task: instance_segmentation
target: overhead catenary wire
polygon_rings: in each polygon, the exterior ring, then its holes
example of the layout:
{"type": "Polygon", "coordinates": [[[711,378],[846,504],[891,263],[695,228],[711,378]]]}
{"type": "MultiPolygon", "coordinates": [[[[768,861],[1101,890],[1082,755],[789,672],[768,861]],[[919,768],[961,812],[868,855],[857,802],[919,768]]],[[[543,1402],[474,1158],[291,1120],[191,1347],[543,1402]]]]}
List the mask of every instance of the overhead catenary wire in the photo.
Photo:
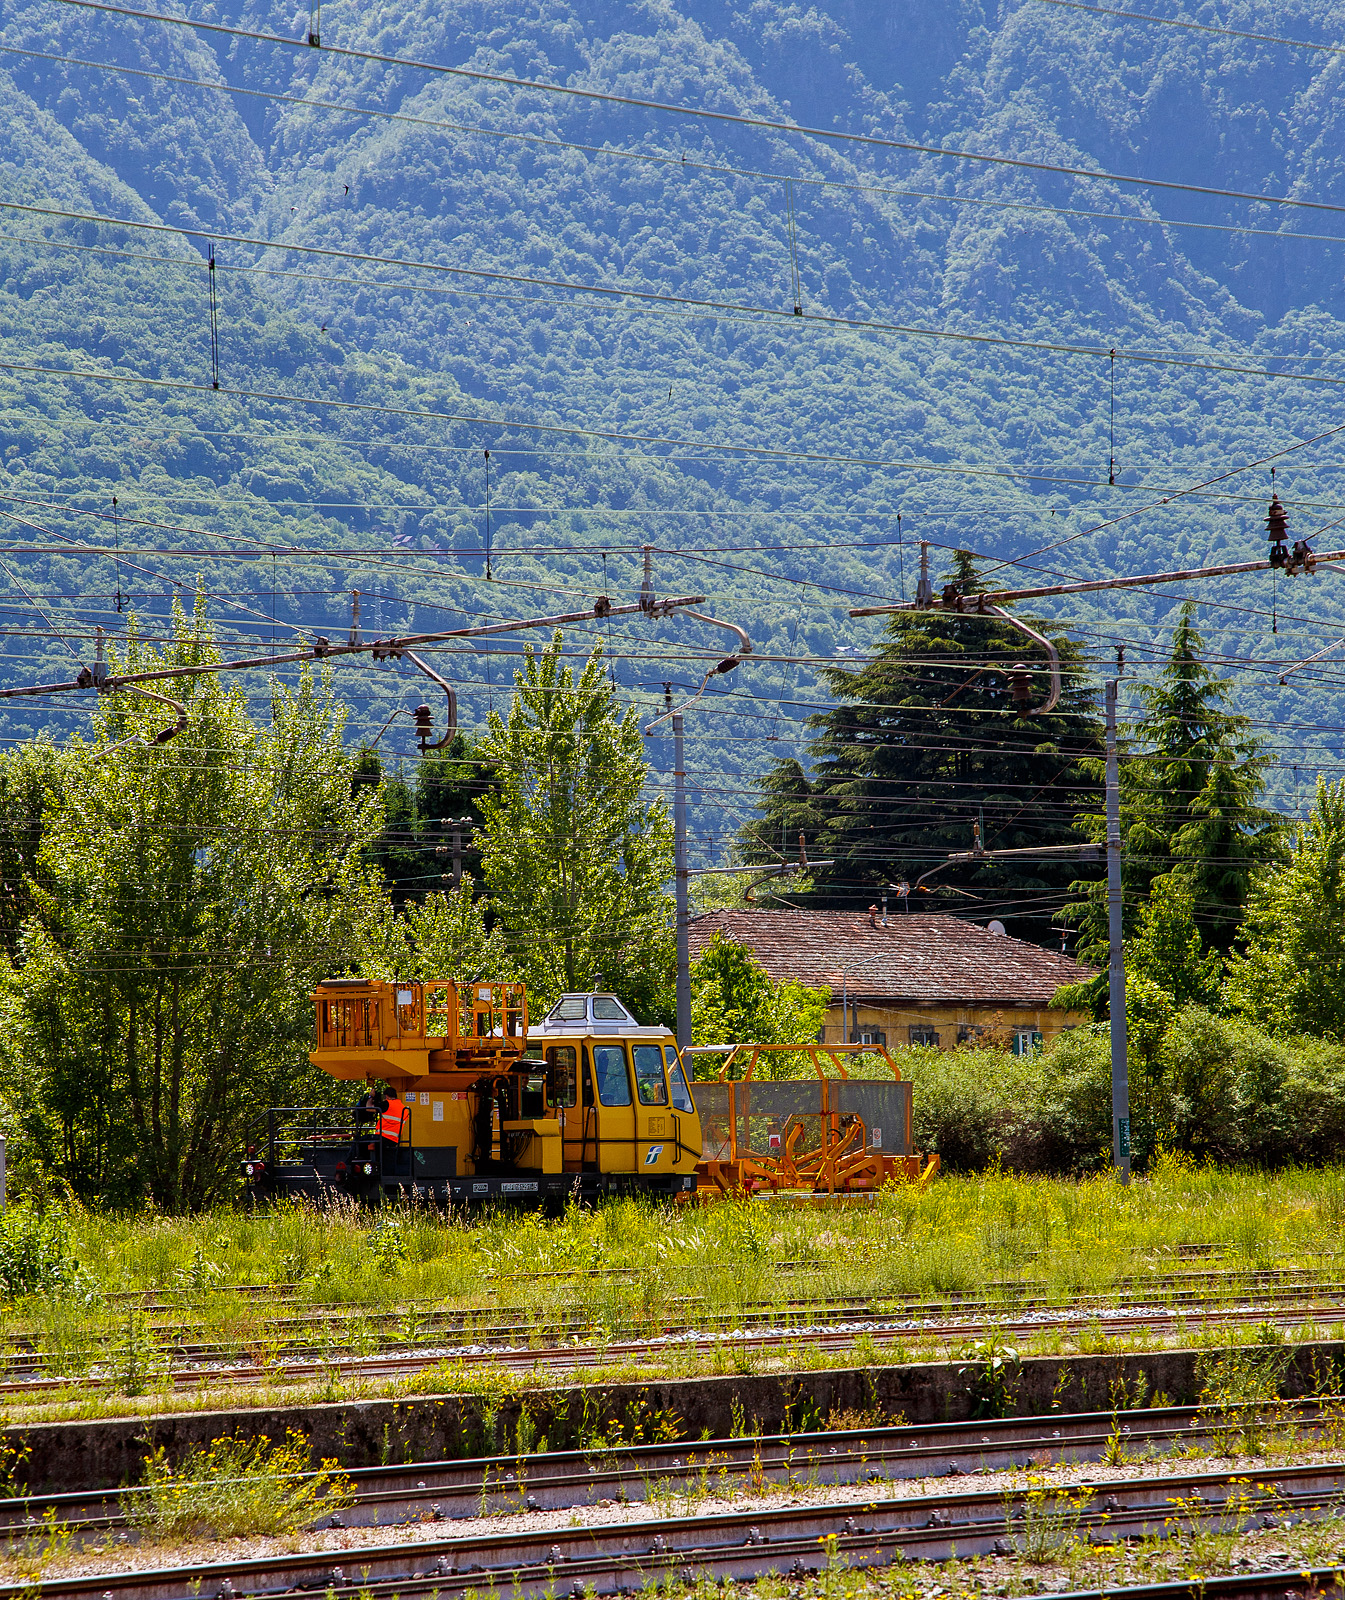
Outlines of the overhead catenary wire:
{"type": "Polygon", "coordinates": [[[1048,544],[1040,546],[1013,560],[1001,560],[980,575],[984,578],[990,572],[1023,563],[1138,516],[1146,511],[1160,508],[1199,489],[1206,489],[1234,475],[1263,466],[1273,464],[1307,445],[1318,443],[1345,431],[1344,423],[1292,445],[1266,455],[1256,461],[1227,471],[1141,507],[1137,507],[1048,544]]]}
{"type": "MultiPolygon", "coordinates": [[[[300,96],[131,67],[120,64],[0,44],[0,53],[107,72],[233,96],[258,98],[308,109],[323,110],[588,154],[599,157],[675,167],[679,170],[770,182],[788,181],[810,187],[977,208],[1256,237],[1283,242],[1345,244],[1345,235],[1304,233],[1138,213],[1120,213],[985,196],[972,196],[868,181],[846,180],[809,173],[788,174],[697,159],[683,150],[676,153],[632,150],[605,143],[601,145],[430,117],[331,100],[300,96]]],[[[1339,359],[1333,354],[1300,359],[1339,359]]]]}
{"type": "MultiPolygon", "coordinates": [[[[732,317],[766,324],[797,315],[810,328],[870,333],[1087,358],[1113,354],[1121,360],[1176,369],[1249,376],[1328,387],[1345,387],[1345,377],[1159,352],[1053,340],[1018,338],[1003,334],[900,323],[877,318],[807,311],[787,312],[767,304],[726,301],[636,288],[489,270],[252,236],[219,234],[217,238],[249,247],[421,271],[436,275],[524,285],[592,296],[623,311],[732,317]]],[[[150,233],[187,236],[190,231],[169,225],[0,199],[0,209],[150,233]]],[[[365,288],[388,288],[437,293],[473,292],[428,284],[387,285],[377,280],[350,280],[365,288]]],[[[104,248],[75,242],[27,239],[38,247],[97,253],[104,248]]],[[[579,301],[546,301],[551,309],[586,309],[579,301]]]]}
{"type": "Polygon", "coordinates": [[[785,183],[788,240],[790,255],[793,315],[799,317],[803,315],[798,259],[793,186],[793,178],[786,178],[785,183]]]}
{"type": "Polygon", "coordinates": [[[1211,35],[1227,37],[1249,42],[1278,45],[1284,47],[1339,56],[1345,54],[1345,46],[1312,42],[1179,18],[1173,18],[1086,3],[1082,0],[1037,0],[1037,3],[1052,5],[1065,9],[1125,20],[1143,22],[1211,35]]]}
{"type": "MultiPolygon", "coordinates": [[[[220,389],[221,395],[337,411],[364,412],[430,422],[455,423],[534,433],[552,437],[599,439],[611,442],[694,450],[703,455],[736,455],[751,460],[786,461],[801,464],[863,466],[876,471],[1016,479],[1037,482],[1055,482],[1051,475],[1007,467],[956,465],[924,461],[906,462],[868,456],[797,450],[735,442],[697,441],[658,435],[449,412],[311,394],[303,395],[241,387],[220,389]]],[[[95,369],[51,367],[32,362],[0,361],[0,370],[73,382],[132,384],[166,392],[209,395],[210,387],[186,381],[95,369]]],[[[1332,436],[1339,427],[1297,442],[1257,461],[1245,464],[1173,493],[1151,506],[1140,507],[1062,541],[1060,545],[1151,509],[1332,436]]],[[[1022,559],[1059,547],[1052,543],[1022,559]]]]}
{"type": "Polygon", "coordinates": [[[212,389],[218,391],[220,387],[220,353],[217,306],[216,275],[216,262],[213,238],[209,243],[209,252],[207,266],[209,297],[209,323],[212,389]]]}
{"type": "Polygon", "coordinates": [[[1110,445],[1108,472],[1108,485],[1114,487],[1116,482],[1115,471],[1115,373],[1116,348],[1112,348],[1109,353],[1110,403],[1109,411],[1110,445]]]}
{"type": "Polygon", "coordinates": [[[356,553],[354,552],[352,552],[352,555],[356,553]]]}
{"type": "MultiPolygon", "coordinates": [[[[331,57],[424,72],[429,74],[728,125],[746,127],[798,137],[853,144],[863,148],[905,152],[991,166],[1085,178],[1094,181],[1241,200],[1261,204],[1345,214],[1345,205],[1293,196],[1276,196],[1165,180],[902,140],[700,107],[692,107],[599,90],[426,61],[379,52],[322,44],[319,48],[331,57]]],[[[204,20],[114,4],[109,0],[56,0],[70,7],[168,26],[177,26],[293,49],[310,49],[306,40],[204,20]]]]}

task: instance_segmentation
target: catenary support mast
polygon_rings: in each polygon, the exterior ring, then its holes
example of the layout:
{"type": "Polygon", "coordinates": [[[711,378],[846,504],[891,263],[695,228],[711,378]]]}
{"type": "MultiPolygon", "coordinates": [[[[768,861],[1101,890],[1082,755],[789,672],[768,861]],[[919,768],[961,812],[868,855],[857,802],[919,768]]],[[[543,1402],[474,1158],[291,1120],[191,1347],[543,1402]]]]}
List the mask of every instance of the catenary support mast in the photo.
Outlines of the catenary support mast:
{"type": "Polygon", "coordinates": [[[1117,707],[1119,679],[1109,679],[1105,686],[1106,742],[1106,841],[1108,897],[1110,1030],[1111,1050],[1113,1163],[1124,1185],[1130,1178],[1130,1121],[1127,1054],[1126,988],[1122,935],[1122,900],[1117,707]]]}

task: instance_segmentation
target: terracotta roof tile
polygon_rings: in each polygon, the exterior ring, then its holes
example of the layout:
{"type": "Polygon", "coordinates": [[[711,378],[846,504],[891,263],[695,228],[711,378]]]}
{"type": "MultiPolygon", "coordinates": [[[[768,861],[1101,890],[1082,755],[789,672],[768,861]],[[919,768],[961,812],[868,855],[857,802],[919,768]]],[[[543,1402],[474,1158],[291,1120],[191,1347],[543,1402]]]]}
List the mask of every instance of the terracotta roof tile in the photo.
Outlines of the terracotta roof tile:
{"type": "Polygon", "coordinates": [[[716,931],[749,948],[775,981],[790,980],[840,991],[843,974],[850,995],[889,999],[918,999],[1032,1006],[1046,1005],[1061,984],[1088,979],[1094,970],[1066,956],[946,915],[897,913],[873,926],[867,913],[815,911],[734,911],[714,912],[692,919],[689,929],[691,960],[704,953],[716,931]]]}

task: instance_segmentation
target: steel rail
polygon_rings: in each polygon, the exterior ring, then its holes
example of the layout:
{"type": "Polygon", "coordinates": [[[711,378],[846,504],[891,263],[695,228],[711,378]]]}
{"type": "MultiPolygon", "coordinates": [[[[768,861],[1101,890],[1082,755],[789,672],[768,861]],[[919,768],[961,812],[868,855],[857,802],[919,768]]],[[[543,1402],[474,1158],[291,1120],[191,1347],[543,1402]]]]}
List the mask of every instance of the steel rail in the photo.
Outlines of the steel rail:
{"type": "MultiPolygon", "coordinates": [[[[369,1333],[375,1325],[405,1323],[408,1311],[395,1309],[367,1315],[342,1307],[329,1316],[280,1317],[254,1326],[250,1338],[191,1343],[175,1336],[179,1323],[151,1323],[146,1333],[159,1342],[159,1353],[183,1362],[236,1359],[264,1339],[290,1338],[275,1355],[323,1357],[330,1348],[302,1335],[369,1333]]],[[[710,1324],[722,1333],[740,1328],[746,1318],[759,1324],[775,1320],[782,1337],[809,1330],[814,1323],[788,1320],[824,1313],[836,1322],[917,1317],[946,1319],[955,1313],[946,1302],[882,1296],[868,1298],[819,1296],[713,1312],[701,1309],[694,1313],[698,1331],[710,1324]]],[[[551,1307],[510,1307],[507,1322],[499,1306],[429,1313],[413,1336],[386,1337],[378,1354],[409,1354],[437,1333],[469,1334],[475,1341],[513,1339],[544,1324],[552,1332],[597,1334],[616,1330],[602,1329],[590,1319],[570,1319],[551,1307]],[[501,1320],[477,1323],[474,1319],[490,1316],[501,1320]]],[[[1337,1289],[1345,1314],[1345,1283],[1310,1283],[1251,1288],[1165,1290],[1157,1285],[1146,1298],[1162,1303],[1162,1311],[1240,1309],[1254,1296],[1253,1309],[1300,1305],[1307,1294],[1337,1289]]],[[[11,1335],[12,1351],[0,1360],[13,1378],[37,1375],[52,1362],[90,1356],[105,1349],[104,1342],[48,1351],[26,1346],[22,1335],[11,1335]]],[[[989,1320],[1062,1309],[1063,1297],[1031,1297],[1001,1304],[988,1300],[956,1301],[956,1315],[978,1312],[989,1320]]],[[[629,1328],[628,1335],[662,1336],[694,1328],[688,1312],[683,1321],[682,1308],[701,1305],[702,1296],[685,1296],[672,1301],[654,1329],[629,1328]]],[[[1072,1296],[1068,1307],[1076,1317],[1089,1310],[1116,1315],[1123,1302],[1113,1295],[1072,1296]]]]}
{"type": "MultiPolygon", "coordinates": [[[[453,1520],[507,1512],[566,1509],[608,1500],[635,1503],[714,1489],[732,1493],[731,1480],[748,1474],[756,1484],[813,1489],[861,1482],[888,1482],[1100,1460],[1112,1442],[1123,1438],[1126,1450],[1205,1443],[1223,1426],[1207,1407],[1186,1406],[919,1425],[878,1425],[861,1429],[794,1433],[468,1459],[429,1461],[345,1470],[354,1495],[338,1514],[342,1527],[385,1526],[401,1520],[453,1520]]],[[[127,1508],[149,1491],[135,1485],[108,1492],[65,1492],[0,1500],[0,1537],[24,1537],[49,1517],[73,1533],[103,1534],[128,1525],[127,1508]]],[[[1319,1422],[1322,1396],[1283,1403],[1298,1425],[1311,1428],[1319,1422]]],[[[301,1473],[285,1475],[289,1482],[316,1476],[301,1473]]]]}
{"type": "MultiPolygon", "coordinates": [[[[769,1572],[804,1578],[835,1559],[861,1567],[990,1553],[1011,1554],[1028,1495],[1041,1490],[996,1490],[880,1498],[874,1495],[822,1504],[797,1504],[561,1528],[468,1533],[453,1537],[160,1568],[97,1573],[0,1586],[0,1600],[173,1600],[219,1600],[317,1589],[338,1596],[452,1596],[506,1585],[521,1600],[553,1595],[569,1580],[569,1593],[623,1593],[667,1575],[688,1583],[719,1578],[752,1579],[769,1572]]],[[[1077,1528],[1098,1544],[1170,1534],[1175,1503],[1190,1525],[1259,1516],[1274,1525],[1289,1512],[1301,1517],[1337,1508],[1345,1463],[1259,1469],[1254,1473],[1260,1503],[1245,1492],[1252,1487],[1246,1470],[1051,1485],[1080,1507],[1077,1528]]]]}
{"type": "Polygon", "coordinates": [[[1338,1593],[1345,1577],[1341,1564],[1332,1566],[1259,1570],[1250,1573],[1194,1577],[1190,1579],[1149,1584],[1111,1587],[1105,1590],[1056,1591],[1051,1600],[1297,1600],[1338,1593]]]}
{"type": "MultiPolygon", "coordinates": [[[[107,1292],[105,1299],[117,1302],[140,1301],[143,1310],[176,1309],[186,1300],[203,1293],[245,1294],[289,1296],[306,1287],[304,1279],[287,1282],[242,1284],[226,1283],[176,1289],[152,1288],[107,1292]],[[145,1296],[172,1296],[145,1302],[145,1296]]],[[[1284,1268],[1193,1267],[1150,1276],[1117,1278],[1112,1286],[1116,1289],[1173,1282],[1199,1284],[1207,1279],[1274,1282],[1293,1277],[1320,1276],[1328,1268],[1304,1266],[1284,1268]]],[[[556,1279],[601,1278],[647,1274],[651,1269],[640,1266],[581,1267],[572,1266],[535,1271],[483,1272],[485,1282],[529,1283],[556,1279]]],[[[1207,1260],[1232,1248],[1223,1242],[1178,1246],[1181,1260],[1207,1260]]],[[[1046,1279],[991,1280],[987,1286],[1008,1293],[1035,1291],[1045,1285],[1046,1279]]],[[[777,1262],[775,1272],[816,1271],[822,1264],[814,1260],[800,1259],[777,1262]]],[[[660,1275],[680,1271],[703,1273],[702,1263],[690,1261],[660,1265],[660,1275]]],[[[939,1303],[968,1302],[962,1290],[950,1289],[938,1297],[939,1303]]],[[[905,1301],[921,1299],[917,1294],[895,1292],[882,1298],[905,1301]]],[[[398,1301],[398,1306],[436,1302],[398,1301]]],[[[973,1303],[982,1297],[972,1296],[973,1303]]]]}
{"type": "MultiPolygon", "coordinates": [[[[707,1352],[731,1343],[736,1350],[751,1349],[764,1353],[790,1346],[842,1352],[862,1336],[878,1347],[902,1343],[913,1334],[952,1340],[983,1336],[989,1331],[1012,1337],[1101,1326],[1111,1333],[1169,1333],[1181,1323],[1220,1328],[1262,1323],[1284,1329],[1345,1320],[1345,1302],[1284,1308],[1257,1305],[1206,1309],[1184,1308],[1106,1315],[1101,1308],[1086,1309],[1076,1314],[1040,1315],[1030,1320],[1002,1316],[971,1321],[916,1322],[911,1319],[885,1319],[848,1329],[809,1326],[779,1329],[734,1329],[608,1341],[580,1346],[549,1343],[530,1345],[443,1345],[427,1351],[327,1357],[315,1360],[175,1367],[169,1373],[175,1391],[219,1385],[245,1387],[260,1383],[294,1383],[349,1374],[368,1378],[397,1376],[451,1362],[462,1365],[494,1364],[512,1370],[530,1370],[545,1358],[548,1374],[649,1358],[652,1352],[707,1352]]],[[[110,1387],[113,1378],[84,1373],[77,1377],[33,1377],[0,1383],[0,1395],[38,1396],[78,1385],[81,1390],[110,1387]]]]}

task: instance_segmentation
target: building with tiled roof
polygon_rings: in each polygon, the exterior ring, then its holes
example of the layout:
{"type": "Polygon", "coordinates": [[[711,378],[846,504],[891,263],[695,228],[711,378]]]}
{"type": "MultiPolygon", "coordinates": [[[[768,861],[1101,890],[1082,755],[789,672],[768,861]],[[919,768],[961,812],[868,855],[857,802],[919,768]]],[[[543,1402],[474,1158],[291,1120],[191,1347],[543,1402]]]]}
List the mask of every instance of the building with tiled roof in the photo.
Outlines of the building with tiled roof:
{"type": "Polygon", "coordinates": [[[1063,954],[1008,936],[995,924],[980,926],[949,915],[778,910],[727,910],[696,917],[690,922],[690,955],[694,963],[717,933],[751,950],[772,979],[831,989],[831,1002],[822,1042],[952,1045],[974,1041],[1003,1044],[1018,1052],[1034,1048],[1066,1028],[1087,1020],[1085,1014],[1048,1009],[1059,986],[1092,978],[1093,970],[1063,954]]]}

